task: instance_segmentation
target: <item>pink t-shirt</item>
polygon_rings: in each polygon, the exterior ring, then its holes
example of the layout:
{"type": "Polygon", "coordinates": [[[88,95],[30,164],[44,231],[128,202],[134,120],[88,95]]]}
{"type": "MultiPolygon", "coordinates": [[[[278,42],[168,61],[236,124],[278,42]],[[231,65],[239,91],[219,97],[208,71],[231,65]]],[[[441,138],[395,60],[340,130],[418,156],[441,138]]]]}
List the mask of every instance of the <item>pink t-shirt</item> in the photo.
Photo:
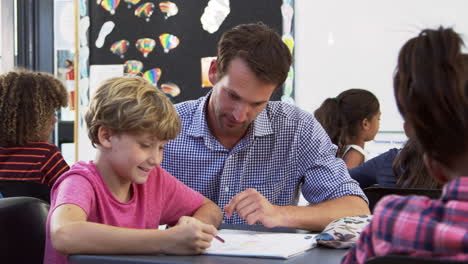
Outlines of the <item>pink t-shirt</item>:
{"type": "Polygon", "coordinates": [[[50,224],[50,215],[57,207],[63,204],[73,204],[82,208],[87,215],[87,221],[121,227],[145,229],[157,229],[159,225],[166,224],[175,225],[181,216],[191,215],[203,204],[204,198],[201,194],[191,189],[185,185],[159,166],[151,171],[147,181],[143,184],[133,184],[133,196],[129,202],[125,203],[118,201],[108,189],[96,167],[92,161],[88,163],[82,162],[76,163],[69,171],[61,176],[54,185],[51,196],[51,205],[47,221],[46,240],[44,263],[62,264],[67,263],[67,256],[56,252],[51,245],[49,228],[50,224]]]}

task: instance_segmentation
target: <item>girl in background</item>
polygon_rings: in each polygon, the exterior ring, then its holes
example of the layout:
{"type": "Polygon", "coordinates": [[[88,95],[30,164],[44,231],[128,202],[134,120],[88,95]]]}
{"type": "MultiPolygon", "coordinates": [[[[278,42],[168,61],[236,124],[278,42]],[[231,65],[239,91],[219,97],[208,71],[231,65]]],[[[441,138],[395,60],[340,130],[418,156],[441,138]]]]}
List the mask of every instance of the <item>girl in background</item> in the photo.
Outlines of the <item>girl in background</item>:
{"type": "MultiPolygon", "coordinates": [[[[359,182],[361,188],[366,188],[376,184],[380,187],[422,188],[427,189],[441,189],[442,185],[435,179],[429,177],[423,162],[423,154],[419,149],[414,138],[409,138],[402,149],[393,148],[371,159],[356,167],[349,170],[350,176],[354,179],[359,182]]],[[[407,136],[408,125],[405,121],[404,129],[407,136]]]]}
{"type": "Polygon", "coordinates": [[[442,184],[438,181],[429,175],[423,161],[423,155],[420,150],[415,139],[409,138],[408,140],[393,162],[393,171],[397,178],[396,185],[403,188],[413,188],[436,189],[442,189],[442,184]]]}
{"type": "Polygon", "coordinates": [[[442,196],[436,201],[424,196],[402,196],[392,195],[384,197],[375,207],[372,221],[362,232],[356,245],[343,259],[342,263],[365,263],[366,259],[376,256],[393,255],[407,255],[427,258],[431,257],[447,260],[468,260],[468,189],[468,117],[468,64],[467,55],[461,55],[462,38],[450,28],[446,29],[441,27],[435,30],[425,29],[417,36],[406,42],[399,53],[397,69],[394,78],[394,90],[398,108],[409,128],[408,135],[416,140],[417,147],[423,154],[423,161],[430,176],[444,184],[442,196]]]}
{"type": "Polygon", "coordinates": [[[332,142],[338,146],[337,156],[343,159],[349,169],[357,166],[366,161],[366,157],[367,153],[364,149],[365,142],[373,140],[379,129],[380,117],[381,116],[379,102],[375,95],[368,91],[363,89],[350,89],[340,93],[337,97],[326,99],[318,109],[314,113],[315,117],[321,124],[330,137],[332,142]]]}
{"type": "MultiPolygon", "coordinates": [[[[51,135],[56,121],[55,113],[62,107],[67,106],[68,94],[62,83],[53,76],[47,73],[35,72],[24,70],[18,70],[0,75],[0,179],[3,183],[12,186],[10,182],[5,183],[4,180],[13,181],[31,181],[51,187],[60,175],[69,169],[57,146],[47,142],[51,135]]],[[[4,197],[8,191],[10,197],[15,195],[13,190],[5,190],[4,197]]]]}

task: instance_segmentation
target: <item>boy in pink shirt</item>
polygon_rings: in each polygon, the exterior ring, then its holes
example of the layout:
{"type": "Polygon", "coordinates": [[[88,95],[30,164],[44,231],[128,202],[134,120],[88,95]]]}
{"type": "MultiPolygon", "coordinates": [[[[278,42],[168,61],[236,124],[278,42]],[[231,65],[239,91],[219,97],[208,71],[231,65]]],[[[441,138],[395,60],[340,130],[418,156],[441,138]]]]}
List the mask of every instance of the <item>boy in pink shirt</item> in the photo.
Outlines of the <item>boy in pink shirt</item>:
{"type": "Polygon", "coordinates": [[[89,130],[88,134],[97,151],[94,161],[77,163],[56,182],[52,191],[51,206],[47,222],[47,233],[44,263],[67,263],[67,254],[197,254],[209,247],[222,218],[221,210],[212,202],[176,179],[160,167],[164,145],[179,134],[181,124],[174,107],[164,94],[142,78],[136,77],[121,77],[108,80],[97,89],[85,118],[89,130]],[[165,230],[157,229],[161,223],[175,226],[165,230]]]}

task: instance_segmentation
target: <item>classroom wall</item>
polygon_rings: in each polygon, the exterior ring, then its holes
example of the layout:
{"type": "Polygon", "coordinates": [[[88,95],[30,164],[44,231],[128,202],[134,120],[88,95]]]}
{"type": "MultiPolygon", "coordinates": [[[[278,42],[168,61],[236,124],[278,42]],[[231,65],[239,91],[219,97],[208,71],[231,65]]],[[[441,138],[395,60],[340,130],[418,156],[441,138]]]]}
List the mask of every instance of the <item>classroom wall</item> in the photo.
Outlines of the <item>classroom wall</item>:
{"type": "Polygon", "coordinates": [[[392,77],[396,64],[398,51],[405,41],[414,36],[423,28],[434,27],[438,25],[453,26],[456,31],[468,36],[468,0],[395,0],[391,1],[357,0],[348,1],[338,0],[317,1],[303,0],[295,0],[295,30],[296,34],[295,67],[295,98],[298,106],[312,113],[327,97],[334,97],[344,90],[351,88],[365,88],[376,94],[380,101],[382,114],[380,131],[386,133],[392,131],[402,131],[402,120],[397,110],[393,96],[392,77]]]}

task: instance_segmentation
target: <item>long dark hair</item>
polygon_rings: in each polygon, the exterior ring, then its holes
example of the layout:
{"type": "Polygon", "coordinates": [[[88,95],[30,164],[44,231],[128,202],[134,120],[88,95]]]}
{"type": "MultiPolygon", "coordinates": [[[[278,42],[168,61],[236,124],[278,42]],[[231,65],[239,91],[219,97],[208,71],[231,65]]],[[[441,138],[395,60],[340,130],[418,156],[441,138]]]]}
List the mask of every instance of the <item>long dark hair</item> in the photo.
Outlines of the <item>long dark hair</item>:
{"type": "Polygon", "coordinates": [[[348,138],[352,138],[357,136],[359,126],[362,120],[366,119],[370,120],[379,112],[380,106],[377,97],[369,91],[362,89],[350,89],[341,93],[335,98],[327,98],[322,104],[314,113],[315,118],[319,121],[331,139],[334,144],[338,146],[337,157],[341,157],[344,153],[348,138]]]}
{"type": "Polygon", "coordinates": [[[467,78],[466,69],[466,55],[461,55],[461,49],[463,42],[460,36],[450,28],[441,27],[435,30],[425,29],[416,37],[409,40],[402,48],[399,54],[397,67],[394,77],[394,92],[399,110],[412,129],[412,135],[423,152],[431,158],[451,167],[456,160],[468,151],[468,88],[465,83],[467,78]]]}
{"type": "Polygon", "coordinates": [[[394,174],[397,178],[397,186],[405,188],[416,188],[439,189],[442,187],[442,184],[437,181],[433,178],[428,176],[429,175],[424,164],[423,159],[423,154],[419,149],[415,139],[409,138],[402,149],[395,158],[392,165],[394,174]]]}

